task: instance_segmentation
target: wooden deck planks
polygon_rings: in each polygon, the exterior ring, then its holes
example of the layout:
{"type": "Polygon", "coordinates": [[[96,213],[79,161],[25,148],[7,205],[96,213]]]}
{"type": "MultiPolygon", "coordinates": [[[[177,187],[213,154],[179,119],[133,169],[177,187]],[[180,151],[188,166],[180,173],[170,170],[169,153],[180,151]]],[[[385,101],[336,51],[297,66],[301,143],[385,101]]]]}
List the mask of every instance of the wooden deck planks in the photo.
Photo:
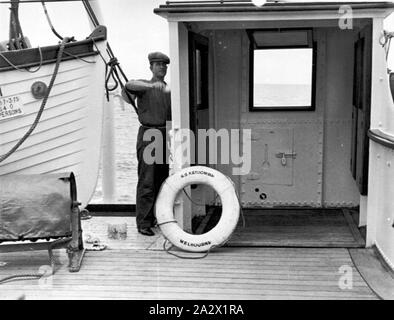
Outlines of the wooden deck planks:
{"type": "Polygon", "coordinates": [[[283,246],[294,247],[316,247],[355,248],[364,247],[365,243],[353,222],[347,215],[347,211],[337,210],[333,209],[283,210],[276,209],[274,210],[244,210],[245,226],[241,218],[234,234],[226,245],[239,247],[242,246],[254,246],[279,247],[283,246]]]}
{"type": "MultiPolygon", "coordinates": [[[[86,255],[80,273],[69,273],[67,269],[67,259],[65,250],[54,250],[60,268],[53,277],[51,286],[45,286],[37,280],[23,280],[0,285],[0,299],[15,299],[23,295],[28,299],[75,299],[79,300],[92,299],[235,299],[239,300],[290,299],[377,299],[376,295],[372,292],[354,266],[348,250],[343,248],[250,248],[228,247],[217,248],[205,258],[194,260],[177,258],[166,253],[159,244],[164,240],[159,231],[155,237],[142,237],[136,231],[134,218],[112,218],[96,217],[91,220],[83,221],[84,239],[89,235],[100,238],[101,242],[107,244],[108,249],[100,252],[88,251],[86,255]],[[126,240],[111,240],[107,238],[107,223],[128,223],[128,236],[126,240]],[[340,275],[339,269],[342,265],[351,267],[353,285],[352,289],[342,290],[339,286],[340,275]]],[[[0,254],[0,260],[6,264],[0,264],[0,278],[13,274],[37,272],[42,265],[49,265],[48,254],[43,251],[0,254]]],[[[195,254],[177,251],[183,256],[197,256],[195,254]]]]}
{"type": "MultiPolygon", "coordinates": [[[[69,273],[64,264],[52,279],[52,288],[40,288],[37,280],[13,282],[0,286],[0,299],[14,298],[23,293],[27,299],[197,299],[361,299],[377,299],[355,269],[347,250],[341,249],[247,248],[221,248],[204,259],[198,260],[181,260],[162,251],[120,249],[97,252],[88,252],[79,273],[69,273]],[[353,288],[349,290],[340,290],[338,283],[340,275],[339,268],[343,265],[349,265],[353,271],[353,288]]],[[[0,268],[0,277],[19,272],[31,272],[47,261],[45,252],[37,252],[36,255],[22,253],[4,254],[0,255],[0,261],[6,261],[6,265],[0,268]]],[[[56,255],[60,263],[65,263],[63,251],[57,250],[56,255]]]]}
{"type": "Polygon", "coordinates": [[[379,297],[385,300],[394,300],[394,279],[393,270],[391,270],[389,266],[386,265],[376,248],[371,248],[369,249],[354,249],[348,250],[351,256],[353,261],[361,275],[368,283],[369,285],[379,297]]]}
{"type": "Polygon", "coordinates": [[[129,249],[144,249],[148,248],[154,244],[160,236],[159,230],[156,227],[155,230],[158,234],[152,237],[147,237],[142,235],[137,232],[135,217],[95,217],[91,219],[83,221],[83,236],[85,240],[90,236],[94,238],[99,238],[101,242],[105,243],[108,249],[122,249],[126,250],[129,249]],[[126,222],[127,226],[127,238],[124,240],[117,240],[109,239],[107,235],[108,224],[121,224],[126,222]]]}

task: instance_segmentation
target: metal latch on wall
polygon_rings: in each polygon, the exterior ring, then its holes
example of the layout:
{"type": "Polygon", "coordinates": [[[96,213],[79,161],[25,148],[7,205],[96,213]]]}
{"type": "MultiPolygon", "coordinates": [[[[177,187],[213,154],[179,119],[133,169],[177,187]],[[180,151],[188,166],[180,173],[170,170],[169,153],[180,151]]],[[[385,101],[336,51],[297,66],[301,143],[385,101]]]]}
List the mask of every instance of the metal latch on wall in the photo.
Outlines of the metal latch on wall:
{"type": "Polygon", "coordinates": [[[281,164],[284,166],[288,165],[287,164],[287,158],[289,158],[296,159],[297,153],[290,153],[280,152],[276,154],[277,159],[278,158],[281,159],[281,164]]]}

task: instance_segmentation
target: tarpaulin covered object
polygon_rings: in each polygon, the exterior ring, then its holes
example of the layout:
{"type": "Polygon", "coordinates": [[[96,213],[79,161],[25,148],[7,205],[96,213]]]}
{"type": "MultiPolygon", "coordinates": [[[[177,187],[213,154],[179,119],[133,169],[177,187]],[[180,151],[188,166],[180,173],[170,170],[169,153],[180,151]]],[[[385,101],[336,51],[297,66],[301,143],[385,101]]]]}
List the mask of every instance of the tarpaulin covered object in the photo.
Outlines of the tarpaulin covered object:
{"type": "Polygon", "coordinates": [[[64,173],[60,174],[22,175],[0,176],[0,241],[34,240],[44,238],[67,237],[72,234],[72,229],[71,220],[73,203],[76,199],[76,187],[74,173],[64,173]]]}

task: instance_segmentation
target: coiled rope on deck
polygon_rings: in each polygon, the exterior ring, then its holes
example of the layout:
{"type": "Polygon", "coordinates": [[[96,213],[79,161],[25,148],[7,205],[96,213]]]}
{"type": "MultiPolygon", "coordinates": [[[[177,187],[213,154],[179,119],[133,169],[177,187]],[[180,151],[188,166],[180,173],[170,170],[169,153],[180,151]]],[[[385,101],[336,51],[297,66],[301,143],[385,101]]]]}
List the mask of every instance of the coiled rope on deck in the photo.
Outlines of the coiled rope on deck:
{"type": "Polygon", "coordinates": [[[2,162],[14,153],[25,141],[31,134],[35,129],[39,122],[49,97],[51,91],[57,76],[62,58],[65,45],[69,42],[69,38],[65,37],[59,46],[59,51],[58,51],[56,63],[52,77],[48,86],[48,89],[42,102],[39,110],[35,119],[33,123],[29,129],[19,141],[5,154],[0,157],[0,163],[2,162]]]}

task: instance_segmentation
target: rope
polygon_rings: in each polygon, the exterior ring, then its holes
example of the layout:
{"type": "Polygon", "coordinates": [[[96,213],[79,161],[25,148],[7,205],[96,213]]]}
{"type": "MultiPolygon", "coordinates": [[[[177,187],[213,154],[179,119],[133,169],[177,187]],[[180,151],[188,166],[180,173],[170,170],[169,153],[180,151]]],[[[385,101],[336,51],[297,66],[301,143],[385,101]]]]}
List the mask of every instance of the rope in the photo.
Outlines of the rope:
{"type": "Polygon", "coordinates": [[[4,279],[0,279],[0,285],[4,283],[8,282],[12,280],[18,280],[22,279],[29,280],[39,279],[43,276],[40,274],[22,274],[20,275],[15,275],[3,278],[4,279]],[[27,278],[33,278],[31,279],[25,279],[27,278]]]}
{"type": "Polygon", "coordinates": [[[119,66],[119,62],[118,62],[117,58],[113,57],[107,63],[108,69],[109,67],[109,72],[107,72],[106,79],[107,99],[108,97],[108,93],[117,89],[117,88],[121,82],[117,73],[116,67],[119,66]],[[109,81],[112,76],[114,83],[114,85],[111,89],[109,86],[109,81]]]}
{"type": "Polygon", "coordinates": [[[93,11],[93,10],[88,0],[83,0],[83,5],[84,5],[87,12],[94,26],[97,27],[99,24],[99,22],[93,11]]]}
{"type": "MultiPolygon", "coordinates": [[[[240,208],[240,212],[242,220],[243,226],[243,228],[246,228],[246,220],[243,211],[242,206],[239,195],[235,186],[234,182],[227,176],[226,176],[227,178],[232,184],[234,188],[240,208]]],[[[184,188],[183,191],[189,200],[194,204],[198,206],[204,206],[207,204],[201,204],[194,202],[190,196],[186,191],[184,188]]],[[[219,195],[217,194],[214,200],[215,202],[219,195]]]]}
{"type": "MultiPolygon", "coordinates": [[[[204,204],[196,203],[186,191],[184,187],[183,191],[189,200],[189,201],[198,206],[206,206],[205,202],[204,204]]],[[[215,202],[216,200],[219,196],[217,193],[213,201],[215,202]]]]}
{"type": "Polygon", "coordinates": [[[117,58],[113,56],[111,50],[106,50],[110,56],[110,60],[106,63],[106,74],[105,87],[106,91],[107,101],[109,101],[109,92],[116,90],[120,84],[121,89],[126,93],[127,97],[135,111],[138,115],[138,109],[135,103],[133,98],[125,87],[125,86],[119,75],[118,70],[122,75],[126,82],[128,81],[121,68],[117,58]],[[109,84],[111,77],[115,85],[111,88],[109,84]]]}
{"type": "MultiPolygon", "coordinates": [[[[163,250],[167,253],[181,259],[202,259],[207,257],[212,249],[216,247],[215,245],[211,246],[203,256],[196,257],[194,256],[182,256],[170,251],[174,246],[172,243],[168,249],[167,247],[167,243],[170,243],[166,238],[163,244],[163,250]]],[[[241,216],[243,224],[243,228],[247,227],[246,226],[246,222],[239,196],[234,183],[228,176],[226,176],[227,178],[232,184],[234,188],[236,195],[238,203],[239,203],[241,216]]],[[[201,206],[205,206],[205,204],[199,204],[194,202],[188,194],[184,188],[183,191],[190,201],[195,204],[201,206]]],[[[159,226],[170,223],[177,223],[176,219],[171,221],[167,221],[159,224],[157,225],[159,226]]],[[[223,243],[223,244],[228,242],[231,236],[223,243]]],[[[219,197],[218,193],[215,198],[215,200],[219,197]]]]}
{"type": "Polygon", "coordinates": [[[37,69],[36,69],[32,71],[27,68],[20,68],[15,65],[0,52],[0,57],[16,70],[21,71],[19,72],[24,72],[35,73],[40,70],[43,64],[43,56],[41,47],[38,46],[38,48],[40,56],[40,62],[39,67],[38,65],[37,69]]]}
{"type": "MultiPolygon", "coordinates": [[[[163,249],[165,252],[178,258],[185,259],[202,259],[206,257],[207,257],[210,252],[215,246],[211,246],[207,252],[202,256],[196,257],[191,257],[181,256],[176,254],[172,252],[170,252],[171,248],[175,247],[171,244],[171,245],[168,249],[166,246],[167,243],[170,243],[166,238],[163,244],[163,249]]],[[[177,221],[175,220],[171,220],[156,225],[160,226],[159,227],[166,224],[173,223],[177,223],[177,221]]]]}
{"type": "Polygon", "coordinates": [[[243,223],[243,228],[246,228],[246,222],[242,207],[241,200],[240,202],[240,197],[235,186],[235,184],[227,175],[226,177],[232,184],[234,188],[239,205],[240,209],[241,216],[243,223]]]}
{"type": "MultiPolygon", "coordinates": [[[[5,283],[8,282],[18,280],[30,280],[39,279],[45,276],[45,274],[35,273],[30,273],[32,274],[26,273],[28,274],[22,274],[9,276],[4,278],[0,279],[0,285],[5,283]]],[[[48,248],[49,258],[52,270],[52,275],[54,275],[56,271],[55,267],[56,263],[52,250],[58,245],[61,243],[71,241],[69,240],[71,239],[68,238],[64,239],[59,239],[51,243],[48,248]]]]}
{"type": "Polygon", "coordinates": [[[216,247],[214,245],[209,248],[204,255],[196,257],[197,256],[182,256],[170,251],[174,246],[171,244],[172,245],[168,248],[167,249],[166,244],[169,242],[166,238],[163,244],[163,250],[167,253],[181,259],[202,259],[207,257],[212,249],[216,247]]]}
{"type": "MultiPolygon", "coordinates": [[[[128,80],[112,50],[112,49],[108,42],[106,51],[110,59],[108,62],[105,60],[93,39],[93,42],[95,46],[103,60],[106,65],[106,78],[105,85],[107,101],[109,101],[109,92],[115,90],[119,85],[124,90],[125,86],[120,77],[121,75],[127,84],[128,80]],[[111,89],[109,86],[109,80],[112,78],[115,84],[111,89]]],[[[99,22],[88,0],[82,0],[83,4],[90,18],[92,23],[95,27],[99,27],[99,22]]],[[[124,91],[134,110],[138,114],[138,109],[131,94],[125,89],[124,91]]]]}
{"type": "MultiPolygon", "coordinates": [[[[13,0],[0,0],[0,4],[11,4],[13,0]]],[[[36,3],[40,0],[25,0],[21,1],[24,3],[36,3]]],[[[48,3],[55,2],[59,2],[59,0],[41,0],[44,2],[48,3]]],[[[82,0],[62,0],[65,2],[67,1],[72,2],[77,2],[82,0]]]]}
{"type": "Polygon", "coordinates": [[[171,221],[167,221],[156,225],[159,226],[160,228],[160,226],[171,223],[177,223],[177,221],[175,220],[169,220],[171,221]]]}
{"type": "Polygon", "coordinates": [[[85,63],[90,64],[94,64],[97,62],[95,61],[90,61],[82,58],[78,56],[68,52],[64,50],[64,52],[63,53],[68,56],[70,56],[85,63]]]}
{"type": "Polygon", "coordinates": [[[38,112],[35,120],[30,128],[21,139],[17,142],[15,146],[9,150],[6,154],[0,156],[0,163],[2,162],[14,153],[25,141],[31,134],[35,129],[39,122],[50,94],[52,88],[54,84],[59,68],[65,46],[69,39],[70,38],[65,38],[60,45],[56,63],[54,71],[47,91],[40,108],[38,112]]]}
{"type": "Polygon", "coordinates": [[[42,4],[44,11],[45,14],[50,27],[52,31],[55,35],[57,37],[62,41],[63,41],[63,37],[56,31],[53,25],[48,12],[44,1],[42,1],[42,4]]]}
{"type": "Polygon", "coordinates": [[[384,30],[381,37],[380,36],[379,42],[385,50],[386,54],[386,60],[388,60],[388,56],[391,48],[391,43],[392,39],[394,36],[394,32],[389,32],[385,30],[384,30]]]}
{"type": "Polygon", "coordinates": [[[101,52],[97,46],[96,42],[95,42],[94,38],[91,38],[92,41],[96,49],[99,54],[105,65],[107,65],[107,62],[103,56],[101,52]]]}

